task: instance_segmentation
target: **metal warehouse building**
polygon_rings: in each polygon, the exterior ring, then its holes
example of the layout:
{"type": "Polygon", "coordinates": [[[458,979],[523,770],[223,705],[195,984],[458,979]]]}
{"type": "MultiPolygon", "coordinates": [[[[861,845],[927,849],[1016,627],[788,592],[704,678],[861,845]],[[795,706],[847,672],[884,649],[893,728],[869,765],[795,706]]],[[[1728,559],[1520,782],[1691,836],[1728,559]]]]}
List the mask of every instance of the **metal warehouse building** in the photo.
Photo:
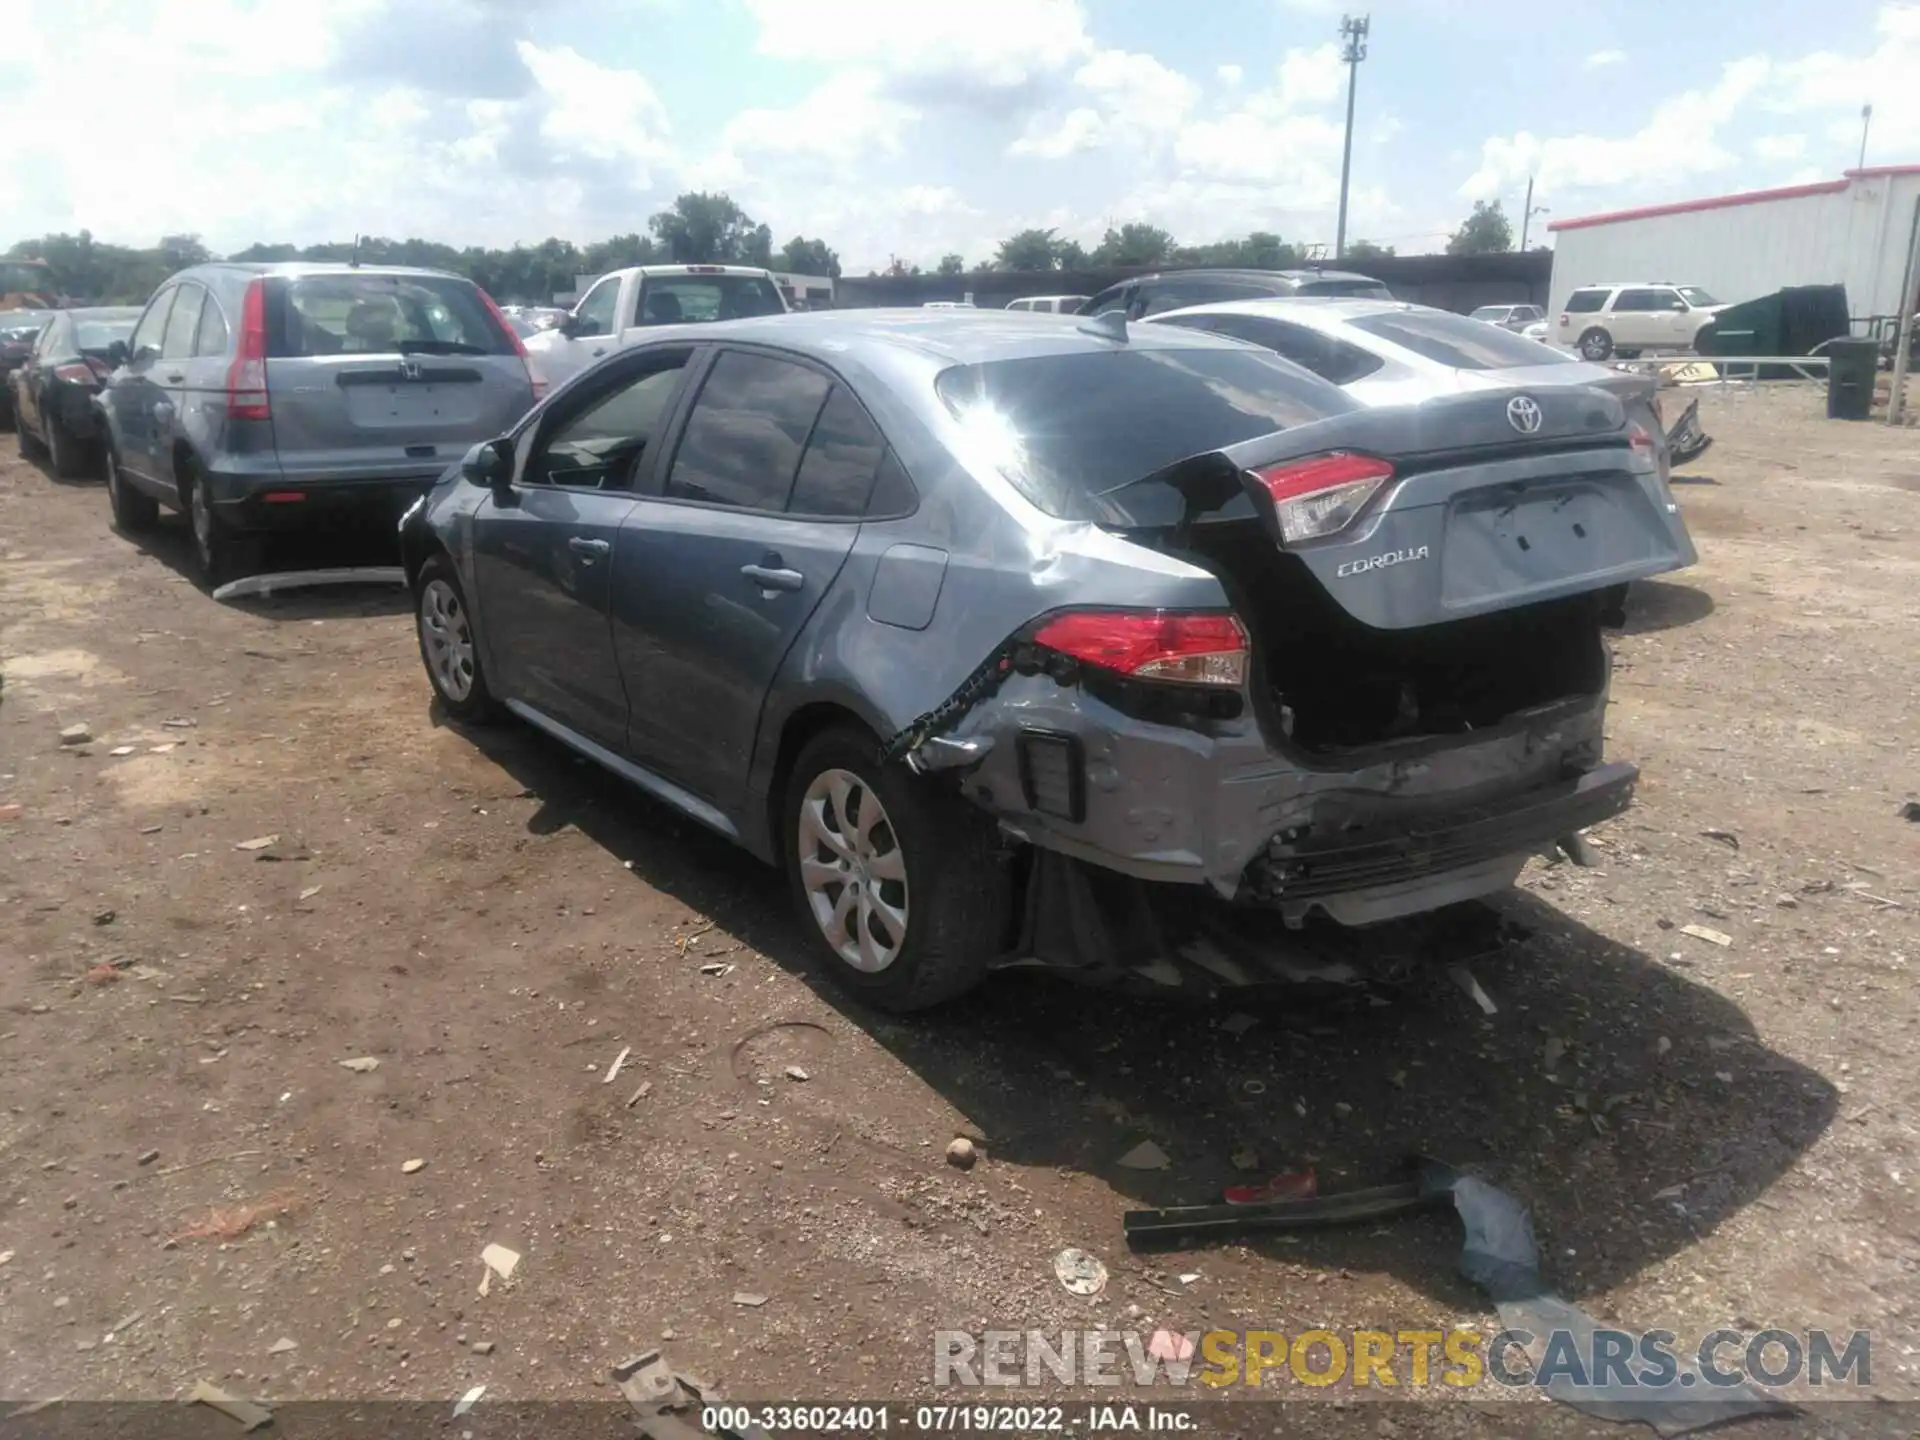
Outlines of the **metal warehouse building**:
{"type": "Polygon", "coordinates": [[[1572,290],[1586,284],[1643,281],[1701,286],[1723,302],[1742,302],[1795,285],[1844,284],[1855,321],[1898,314],[1909,251],[1920,216],[1920,164],[1848,170],[1841,179],[1555,221],[1548,228],[1556,236],[1548,313],[1558,314],[1572,290]]]}

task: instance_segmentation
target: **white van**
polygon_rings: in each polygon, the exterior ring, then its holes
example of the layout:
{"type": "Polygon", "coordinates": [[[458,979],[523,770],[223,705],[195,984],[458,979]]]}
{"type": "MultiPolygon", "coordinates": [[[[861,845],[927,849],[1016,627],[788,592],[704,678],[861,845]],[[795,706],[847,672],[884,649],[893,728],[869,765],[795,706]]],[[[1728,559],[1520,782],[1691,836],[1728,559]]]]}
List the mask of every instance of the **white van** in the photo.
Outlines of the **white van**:
{"type": "Polygon", "coordinates": [[[1040,312],[1069,314],[1076,313],[1089,297],[1084,295],[1062,295],[1029,297],[1013,300],[1005,308],[1012,311],[1040,312]]]}

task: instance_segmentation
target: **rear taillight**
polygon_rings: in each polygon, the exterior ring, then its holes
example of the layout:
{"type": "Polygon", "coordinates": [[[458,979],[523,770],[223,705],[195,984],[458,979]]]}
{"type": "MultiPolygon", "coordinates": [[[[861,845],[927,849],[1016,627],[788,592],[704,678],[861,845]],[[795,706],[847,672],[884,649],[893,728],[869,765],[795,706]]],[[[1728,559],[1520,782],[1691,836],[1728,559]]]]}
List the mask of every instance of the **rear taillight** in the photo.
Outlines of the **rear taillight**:
{"type": "Polygon", "coordinates": [[[1570,316],[1565,313],[1561,313],[1558,317],[1558,324],[1562,327],[1567,327],[1570,322],[1570,316]]]}
{"type": "Polygon", "coordinates": [[[267,373],[266,280],[256,279],[249,282],[243,297],[238,347],[227,376],[227,415],[233,419],[266,420],[271,418],[267,373]]]}
{"type": "Polygon", "coordinates": [[[1154,610],[1069,611],[1047,619],[1034,635],[1034,644],[1086,664],[1142,680],[1236,687],[1245,681],[1249,643],[1246,631],[1234,614],[1154,610]]]}
{"type": "Polygon", "coordinates": [[[1297,543],[1331,536],[1346,528],[1394,473],[1390,463],[1372,456],[1338,452],[1255,470],[1252,475],[1272,500],[1283,543],[1297,543]]]}
{"type": "Polygon", "coordinates": [[[68,363],[56,366],[52,372],[55,379],[70,383],[91,385],[97,379],[96,374],[92,367],[85,363],[68,363]]]}
{"type": "Polygon", "coordinates": [[[536,403],[543,397],[547,390],[547,382],[537,373],[523,340],[494,300],[485,290],[481,288],[478,292],[495,324],[507,338],[526,369],[536,403]]]}

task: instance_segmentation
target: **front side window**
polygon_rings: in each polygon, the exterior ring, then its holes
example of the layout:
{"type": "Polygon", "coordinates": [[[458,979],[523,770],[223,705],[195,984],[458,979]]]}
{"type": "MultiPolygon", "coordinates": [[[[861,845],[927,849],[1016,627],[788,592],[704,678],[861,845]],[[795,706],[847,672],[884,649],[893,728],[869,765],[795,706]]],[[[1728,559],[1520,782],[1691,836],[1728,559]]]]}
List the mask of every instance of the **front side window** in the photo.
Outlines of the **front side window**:
{"type": "Polygon", "coordinates": [[[137,357],[143,349],[150,349],[156,356],[160,350],[162,337],[176,292],[174,288],[164,289],[152,299],[137,327],[130,348],[132,355],[137,357]]]}
{"type": "Polygon", "coordinates": [[[1621,292],[1612,307],[1616,313],[1625,312],[1642,313],[1669,309],[1675,299],[1673,292],[1648,289],[1626,289],[1621,292]]]}
{"type": "Polygon", "coordinates": [[[587,403],[581,411],[561,419],[541,441],[529,461],[524,476],[525,483],[612,490],[631,489],[647,447],[656,436],[683,377],[687,355],[667,356],[663,363],[587,403]]]}
{"type": "Polygon", "coordinates": [[[831,383],[822,374],[792,362],[742,351],[725,351],[715,360],[687,422],[665,486],[665,496],[755,510],[782,511],[786,506],[809,437],[826,400],[831,383]]]}
{"type": "Polygon", "coordinates": [[[1609,292],[1603,289],[1585,289],[1574,291],[1568,298],[1565,308],[1568,313],[1595,313],[1602,310],[1609,292]]]}
{"type": "Polygon", "coordinates": [[[614,331],[618,306],[620,280],[616,277],[608,277],[593,287],[579,305],[575,313],[577,323],[576,332],[581,337],[610,335],[614,331]]]}

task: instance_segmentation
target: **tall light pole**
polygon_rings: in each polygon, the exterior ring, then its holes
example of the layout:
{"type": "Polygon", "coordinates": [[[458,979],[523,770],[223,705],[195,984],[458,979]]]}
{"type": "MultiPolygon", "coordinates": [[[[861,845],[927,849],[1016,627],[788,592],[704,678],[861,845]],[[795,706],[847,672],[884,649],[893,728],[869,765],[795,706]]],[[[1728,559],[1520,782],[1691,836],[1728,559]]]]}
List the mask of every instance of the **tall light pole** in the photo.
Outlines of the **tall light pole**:
{"type": "Polygon", "coordinates": [[[1549,206],[1533,206],[1532,199],[1534,184],[1534,177],[1530,175],[1527,186],[1526,195],[1523,207],[1523,222],[1519,248],[1522,252],[1526,251],[1531,219],[1535,214],[1551,214],[1549,206]]]}
{"type": "Polygon", "coordinates": [[[1367,57],[1367,41],[1370,25],[1370,16],[1353,17],[1343,15],[1340,29],[1343,45],[1341,58],[1349,68],[1346,126],[1344,143],[1335,249],[1335,260],[1343,257],[1346,231],[1357,74],[1358,64],[1367,57]]]}
{"type": "Polygon", "coordinates": [[[1864,170],[1866,157],[1868,138],[1873,109],[1871,103],[1863,104],[1861,111],[1862,131],[1858,167],[1864,170]]]}

